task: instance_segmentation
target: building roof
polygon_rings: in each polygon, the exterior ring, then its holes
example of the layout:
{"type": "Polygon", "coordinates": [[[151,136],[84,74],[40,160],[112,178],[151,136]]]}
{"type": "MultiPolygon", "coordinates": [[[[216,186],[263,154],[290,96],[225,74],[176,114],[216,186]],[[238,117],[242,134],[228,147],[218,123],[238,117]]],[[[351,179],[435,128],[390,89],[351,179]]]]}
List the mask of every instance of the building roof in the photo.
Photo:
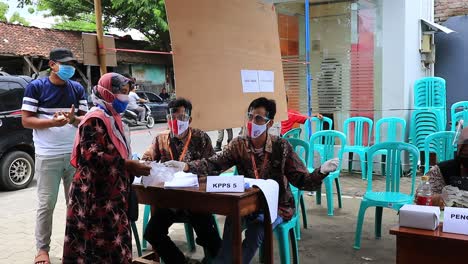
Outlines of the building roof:
{"type": "MultiPolygon", "coordinates": [[[[38,57],[46,59],[49,57],[49,51],[55,47],[62,47],[69,48],[74,54],[78,61],[83,62],[83,56],[81,31],[61,30],[32,27],[25,26],[0,22],[0,54],[2,55],[38,57]]],[[[160,64],[171,64],[172,59],[170,55],[152,54],[125,52],[117,51],[117,59],[118,63],[160,64]]],[[[135,49],[144,49],[149,46],[149,42],[115,38],[115,42],[116,48],[135,49]]]]}

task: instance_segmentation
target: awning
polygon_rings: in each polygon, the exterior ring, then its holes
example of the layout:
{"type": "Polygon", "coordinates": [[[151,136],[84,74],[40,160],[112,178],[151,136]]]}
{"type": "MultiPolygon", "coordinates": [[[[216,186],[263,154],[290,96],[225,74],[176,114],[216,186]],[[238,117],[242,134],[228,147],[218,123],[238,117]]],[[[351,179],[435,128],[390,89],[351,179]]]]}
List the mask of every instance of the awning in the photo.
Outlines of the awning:
{"type": "Polygon", "coordinates": [[[455,31],[448,28],[439,24],[432,22],[430,22],[424,19],[421,19],[421,23],[422,22],[430,28],[436,31],[441,31],[447,34],[449,34],[455,32],[455,31]]]}

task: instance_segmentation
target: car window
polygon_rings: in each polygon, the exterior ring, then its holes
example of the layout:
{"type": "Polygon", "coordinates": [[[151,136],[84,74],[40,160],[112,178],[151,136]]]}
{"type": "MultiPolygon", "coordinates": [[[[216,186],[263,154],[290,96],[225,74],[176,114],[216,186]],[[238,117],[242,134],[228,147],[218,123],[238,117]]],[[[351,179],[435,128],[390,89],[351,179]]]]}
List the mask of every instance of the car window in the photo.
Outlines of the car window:
{"type": "Polygon", "coordinates": [[[17,110],[21,109],[22,99],[24,94],[24,90],[22,86],[18,83],[14,82],[0,82],[0,112],[17,110]]]}
{"type": "Polygon", "coordinates": [[[162,99],[157,95],[153,93],[146,93],[149,100],[151,102],[161,103],[162,101],[162,99]]]}
{"type": "Polygon", "coordinates": [[[147,99],[147,97],[145,92],[136,92],[139,97],[143,99],[147,99]]]}

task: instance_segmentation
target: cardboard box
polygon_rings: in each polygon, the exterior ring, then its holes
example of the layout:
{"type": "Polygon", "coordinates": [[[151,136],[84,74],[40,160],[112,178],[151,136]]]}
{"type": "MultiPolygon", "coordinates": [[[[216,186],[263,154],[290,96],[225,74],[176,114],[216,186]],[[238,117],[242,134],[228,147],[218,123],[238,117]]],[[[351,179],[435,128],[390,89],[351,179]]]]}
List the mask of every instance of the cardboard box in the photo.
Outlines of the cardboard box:
{"type": "Polygon", "coordinates": [[[400,208],[399,215],[399,225],[403,227],[408,227],[421,229],[434,230],[438,227],[439,223],[440,215],[440,208],[435,206],[427,206],[413,205],[407,204],[400,208]]]}

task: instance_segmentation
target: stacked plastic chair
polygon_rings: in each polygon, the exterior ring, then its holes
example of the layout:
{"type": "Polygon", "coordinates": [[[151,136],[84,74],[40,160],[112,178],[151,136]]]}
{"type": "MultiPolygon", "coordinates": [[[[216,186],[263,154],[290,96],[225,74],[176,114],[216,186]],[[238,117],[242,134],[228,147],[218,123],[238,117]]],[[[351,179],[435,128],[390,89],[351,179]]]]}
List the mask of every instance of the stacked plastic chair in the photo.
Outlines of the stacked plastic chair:
{"type": "Polygon", "coordinates": [[[440,121],[440,117],[437,113],[429,111],[423,110],[415,110],[412,115],[411,121],[410,134],[410,143],[416,146],[420,151],[424,151],[424,144],[426,137],[434,133],[439,132],[444,130],[445,124],[440,121]]]}
{"type": "Polygon", "coordinates": [[[461,101],[456,103],[451,106],[451,131],[456,131],[457,126],[459,121],[463,120],[464,124],[463,126],[467,126],[465,125],[468,124],[468,101],[461,101]]]}
{"type": "Polygon", "coordinates": [[[444,79],[439,77],[427,77],[419,79],[415,82],[414,89],[414,107],[419,110],[423,110],[435,113],[443,124],[445,125],[447,121],[446,114],[446,83],[444,79]]]}

